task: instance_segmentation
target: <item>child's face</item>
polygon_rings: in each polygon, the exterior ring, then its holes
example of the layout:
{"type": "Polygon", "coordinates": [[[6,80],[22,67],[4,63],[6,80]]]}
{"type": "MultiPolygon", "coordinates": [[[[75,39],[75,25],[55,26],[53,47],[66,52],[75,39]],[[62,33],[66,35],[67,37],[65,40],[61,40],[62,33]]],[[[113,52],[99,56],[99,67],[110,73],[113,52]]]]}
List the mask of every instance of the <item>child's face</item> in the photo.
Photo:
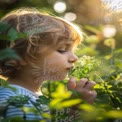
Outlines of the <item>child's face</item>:
{"type": "Polygon", "coordinates": [[[44,52],[43,53],[45,56],[42,58],[44,59],[40,58],[36,64],[37,65],[35,66],[39,68],[34,68],[36,69],[32,70],[36,72],[35,73],[33,72],[38,77],[37,79],[41,81],[42,79],[45,80],[63,80],[67,75],[68,71],[72,68],[74,63],[76,62],[78,58],[77,57],[73,52],[73,45],[72,41],[68,42],[64,42],[62,43],[54,49],[52,51],[52,49],[47,50],[44,52]],[[45,55],[46,53],[48,55],[45,55]]]}

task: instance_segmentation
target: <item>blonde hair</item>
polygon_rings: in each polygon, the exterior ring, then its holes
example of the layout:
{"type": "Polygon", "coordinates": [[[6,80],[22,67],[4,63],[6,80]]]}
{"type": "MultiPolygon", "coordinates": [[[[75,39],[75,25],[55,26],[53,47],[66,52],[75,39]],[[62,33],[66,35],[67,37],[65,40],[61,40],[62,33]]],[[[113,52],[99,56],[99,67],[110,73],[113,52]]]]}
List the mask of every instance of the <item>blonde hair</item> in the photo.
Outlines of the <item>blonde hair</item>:
{"type": "MultiPolygon", "coordinates": [[[[20,9],[16,11],[14,11],[12,12],[1,19],[1,22],[7,23],[8,24],[18,32],[22,32],[26,33],[27,36],[24,38],[18,39],[13,42],[14,43],[9,43],[9,45],[4,45],[4,49],[5,47],[9,47],[15,50],[20,57],[25,57],[23,56],[28,55],[32,57],[32,58],[36,58],[36,55],[41,46],[48,45],[48,46],[52,46],[53,48],[58,45],[60,41],[68,41],[70,40],[74,42],[74,46],[75,45],[79,44],[82,39],[82,33],[79,28],[75,25],[65,20],[58,17],[53,16],[45,14],[43,14],[38,11],[34,9],[20,9]]],[[[6,40],[2,40],[4,41],[0,41],[0,43],[1,43],[6,40]]],[[[3,33],[4,34],[8,33],[7,32],[7,31],[3,33]]]]}

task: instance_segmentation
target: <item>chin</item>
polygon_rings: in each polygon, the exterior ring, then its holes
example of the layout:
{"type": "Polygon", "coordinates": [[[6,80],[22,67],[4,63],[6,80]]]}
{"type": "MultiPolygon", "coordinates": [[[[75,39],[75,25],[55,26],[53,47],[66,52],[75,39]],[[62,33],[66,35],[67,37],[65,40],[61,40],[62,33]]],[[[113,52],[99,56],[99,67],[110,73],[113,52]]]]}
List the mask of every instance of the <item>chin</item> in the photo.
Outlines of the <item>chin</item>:
{"type": "Polygon", "coordinates": [[[50,78],[50,80],[57,81],[64,80],[65,79],[67,75],[63,75],[59,76],[54,76],[50,78]]]}

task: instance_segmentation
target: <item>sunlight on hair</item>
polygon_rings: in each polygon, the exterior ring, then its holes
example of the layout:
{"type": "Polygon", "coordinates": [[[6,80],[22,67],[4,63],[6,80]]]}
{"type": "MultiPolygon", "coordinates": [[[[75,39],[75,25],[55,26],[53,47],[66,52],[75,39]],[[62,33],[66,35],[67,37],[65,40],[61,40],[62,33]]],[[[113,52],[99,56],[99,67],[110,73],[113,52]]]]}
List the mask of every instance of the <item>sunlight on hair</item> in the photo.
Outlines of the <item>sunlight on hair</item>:
{"type": "Polygon", "coordinates": [[[67,6],[66,8],[66,3],[62,1],[57,1],[54,5],[54,10],[58,13],[62,13],[66,10],[67,6]]]}

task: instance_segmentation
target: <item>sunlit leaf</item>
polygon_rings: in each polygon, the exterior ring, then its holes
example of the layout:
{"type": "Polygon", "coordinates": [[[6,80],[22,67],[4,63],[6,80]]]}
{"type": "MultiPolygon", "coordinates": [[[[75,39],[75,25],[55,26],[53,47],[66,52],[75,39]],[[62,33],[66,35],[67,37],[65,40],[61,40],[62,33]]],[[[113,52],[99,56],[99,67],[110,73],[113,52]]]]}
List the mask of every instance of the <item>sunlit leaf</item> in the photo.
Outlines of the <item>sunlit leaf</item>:
{"type": "Polygon", "coordinates": [[[108,117],[117,118],[122,118],[122,111],[116,111],[112,110],[114,111],[110,111],[106,113],[107,118],[108,117]]]}
{"type": "Polygon", "coordinates": [[[71,92],[70,91],[66,91],[66,89],[64,85],[60,84],[56,90],[56,92],[52,93],[52,97],[54,98],[65,99],[70,97],[71,96],[71,92]]]}
{"type": "Polygon", "coordinates": [[[62,108],[66,107],[70,107],[74,105],[76,105],[80,103],[81,103],[81,99],[73,99],[69,100],[65,100],[61,102],[61,104],[62,108]]]}

